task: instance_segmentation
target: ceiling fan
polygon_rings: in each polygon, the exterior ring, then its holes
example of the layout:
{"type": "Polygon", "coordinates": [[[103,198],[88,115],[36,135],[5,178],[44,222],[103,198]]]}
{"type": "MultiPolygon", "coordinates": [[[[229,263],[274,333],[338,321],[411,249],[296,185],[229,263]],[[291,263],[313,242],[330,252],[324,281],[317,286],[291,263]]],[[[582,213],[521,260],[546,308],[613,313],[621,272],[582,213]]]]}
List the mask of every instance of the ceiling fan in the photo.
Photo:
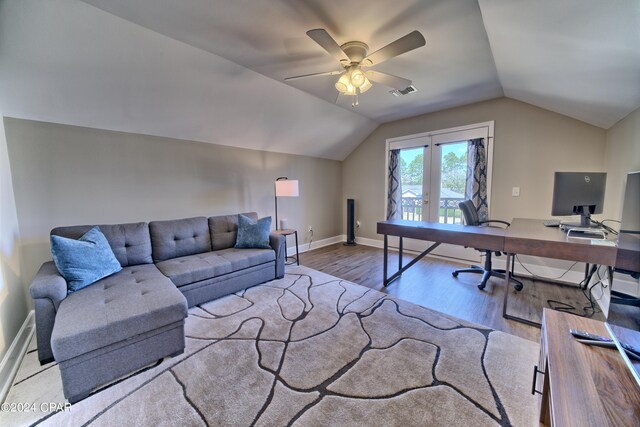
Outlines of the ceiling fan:
{"type": "Polygon", "coordinates": [[[421,33],[417,29],[372,53],[368,54],[368,45],[360,41],[352,41],[339,45],[325,29],[312,29],[305,33],[342,64],[343,70],[331,71],[288,77],[283,80],[289,80],[326,75],[341,75],[335,85],[338,92],[347,95],[354,96],[352,106],[358,106],[358,95],[365,92],[372,87],[371,81],[399,90],[405,89],[412,84],[411,80],[376,71],[363,69],[363,67],[371,67],[397,56],[425,45],[426,41],[421,33]]]}

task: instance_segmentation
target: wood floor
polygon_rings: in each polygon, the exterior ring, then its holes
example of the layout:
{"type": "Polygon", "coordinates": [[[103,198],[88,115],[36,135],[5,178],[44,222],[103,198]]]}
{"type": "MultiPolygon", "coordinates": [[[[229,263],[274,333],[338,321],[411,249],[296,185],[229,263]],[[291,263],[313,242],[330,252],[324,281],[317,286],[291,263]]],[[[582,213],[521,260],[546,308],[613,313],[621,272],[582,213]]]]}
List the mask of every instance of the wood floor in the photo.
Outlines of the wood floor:
{"type": "MultiPolygon", "coordinates": [[[[452,277],[451,272],[455,269],[466,265],[434,258],[426,257],[408,270],[398,279],[386,288],[382,286],[383,253],[381,249],[361,245],[353,246],[335,244],[306,252],[300,255],[300,264],[326,273],[462,319],[538,342],[541,333],[538,328],[502,318],[503,301],[505,289],[502,279],[491,278],[485,289],[481,291],[476,286],[481,276],[474,274],[460,274],[457,279],[452,277]]],[[[539,321],[543,306],[548,306],[547,300],[558,300],[572,304],[581,310],[587,301],[579,289],[539,283],[526,280],[523,292],[517,294],[510,285],[508,313],[539,321]]],[[[389,260],[390,274],[396,271],[398,260],[396,252],[390,252],[389,260]]],[[[405,254],[403,259],[405,264],[412,259],[411,255],[405,254]]]]}

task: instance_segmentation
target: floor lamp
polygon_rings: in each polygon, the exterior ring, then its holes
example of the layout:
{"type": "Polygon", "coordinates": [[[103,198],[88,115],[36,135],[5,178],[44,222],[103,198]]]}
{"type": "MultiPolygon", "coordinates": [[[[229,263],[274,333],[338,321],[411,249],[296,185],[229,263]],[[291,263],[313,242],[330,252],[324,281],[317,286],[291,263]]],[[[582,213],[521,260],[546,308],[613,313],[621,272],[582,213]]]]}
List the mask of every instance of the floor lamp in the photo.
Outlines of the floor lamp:
{"type": "Polygon", "coordinates": [[[275,229],[278,230],[278,197],[298,197],[299,193],[298,180],[290,180],[286,177],[278,177],[275,182],[275,194],[274,198],[275,204],[275,229]]]}

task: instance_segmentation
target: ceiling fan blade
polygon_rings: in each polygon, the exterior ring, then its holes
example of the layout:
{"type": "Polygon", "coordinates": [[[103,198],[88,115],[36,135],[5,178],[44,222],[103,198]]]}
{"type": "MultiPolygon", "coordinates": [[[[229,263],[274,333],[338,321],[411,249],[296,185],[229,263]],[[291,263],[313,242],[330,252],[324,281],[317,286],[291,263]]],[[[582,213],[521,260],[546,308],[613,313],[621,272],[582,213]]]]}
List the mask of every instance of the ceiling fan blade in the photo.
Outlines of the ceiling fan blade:
{"type": "Polygon", "coordinates": [[[285,81],[310,77],[320,76],[327,75],[331,76],[332,75],[337,75],[341,74],[345,71],[344,70],[341,70],[337,71],[332,71],[316,73],[294,76],[284,78],[285,81]]]}
{"type": "Polygon", "coordinates": [[[412,84],[411,80],[406,79],[392,75],[372,70],[369,70],[364,73],[370,80],[381,84],[395,89],[402,90],[406,88],[412,84]]]}
{"type": "Polygon", "coordinates": [[[322,29],[313,29],[306,32],[307,35],[317,43],[339,62],[343,62],[350,63],[351,61],[337,43],[326,30],[322,29]]]}
{"type": "Polygon", "coordinates": [[[361,63],[361,65],[368,66],[376,65],[394,57],[425,45],[426,43],[425,39],[419,31],[415,30],[367,56],[361,63]]]}

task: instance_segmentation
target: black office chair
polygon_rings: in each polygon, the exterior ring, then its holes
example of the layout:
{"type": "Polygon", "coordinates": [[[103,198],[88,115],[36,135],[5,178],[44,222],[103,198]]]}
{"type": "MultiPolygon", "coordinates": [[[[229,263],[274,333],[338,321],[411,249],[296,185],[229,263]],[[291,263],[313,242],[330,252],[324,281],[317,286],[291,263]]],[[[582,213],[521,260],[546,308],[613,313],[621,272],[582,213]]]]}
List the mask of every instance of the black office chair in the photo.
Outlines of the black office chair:
{"type": "MultiPolygon", "coordinates": [[[[489,250],[476,248],[479,252],[484,252],[485,256],[484,268],[478,265],[473,265],[469,268],[459,269],[452,272],[453,277],[457,277],[459,273],[469,273],[482,274],[482,278],[477,287],[481,290],[485,288],[489,278],[493,276],[505,279],[505,270],[492,268],[492,252],[489,250]]],[[[489,223],[499,223],[508,226],[511,224],[501,220],[490,220],[482,221],[480,220],[475,206],[471,200],[466,200],[458,204],[463,214],[466,225],[479,226],[490,226],[489,223]]],[[[514,288],[518,291],[522,290],[523,286],[522,282],[512,277],[509,278],[515,283],[514,288]]],[[[501,252],[495,252],[495,256],[500,256],[501,252]]]]}

